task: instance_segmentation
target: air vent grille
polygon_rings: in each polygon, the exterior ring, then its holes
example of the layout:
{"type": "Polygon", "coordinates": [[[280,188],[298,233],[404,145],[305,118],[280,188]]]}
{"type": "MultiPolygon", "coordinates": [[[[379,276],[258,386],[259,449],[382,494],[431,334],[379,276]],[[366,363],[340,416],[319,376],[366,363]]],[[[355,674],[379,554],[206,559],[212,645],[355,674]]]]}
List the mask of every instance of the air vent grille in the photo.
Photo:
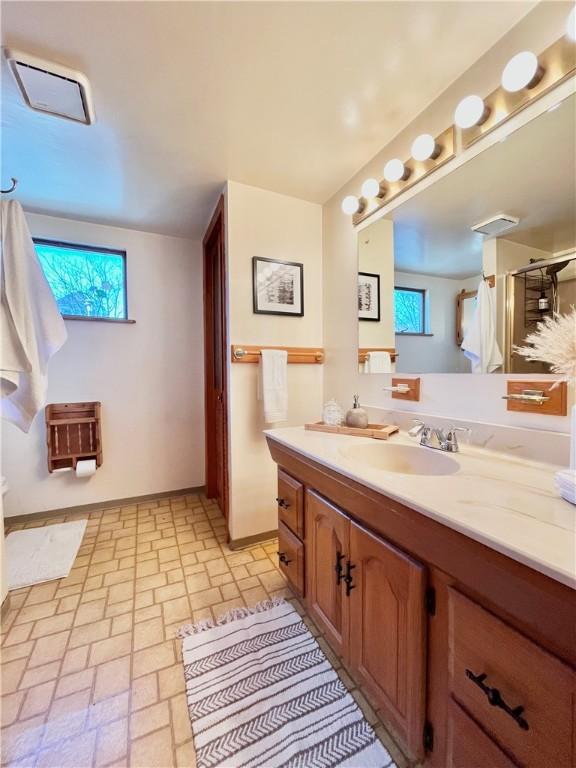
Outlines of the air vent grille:
{"type": "Polygon", "coordinates": [[[494,237],[500,235],[518,225],[519,221],[519,218],[505,214],[498,214],[498,215],[478,224],[471,226],[472,230],[481,234],[494,237]]]}
{"type": "Polygon", "coordinates": [[[32,109],[85,124],[94,123],[94,116],[88,80],[83,74],[52,63],[41,60],[28,54],[7,49],[6,56],[15,80],[27,105],[32,109]]]}

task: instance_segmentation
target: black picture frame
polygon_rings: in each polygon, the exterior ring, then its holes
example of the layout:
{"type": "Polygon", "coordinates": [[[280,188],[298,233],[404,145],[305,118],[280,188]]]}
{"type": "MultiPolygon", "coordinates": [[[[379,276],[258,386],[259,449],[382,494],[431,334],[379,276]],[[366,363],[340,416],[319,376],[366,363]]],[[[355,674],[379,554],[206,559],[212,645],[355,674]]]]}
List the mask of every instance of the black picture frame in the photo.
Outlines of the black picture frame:
{"type": "Polygon", "coordinates": [[[380,322],[381,317],[380,304],[380,275],[375,273],[358,272],[358,320],[363,321],[380,322]],[[373,293],[375,296],[376,307],[365,310],[362,310],[360,292],[361,278],[365,278],[364,283],[371,284],[374,288],[373,293]]]}
{"type": "MultiPolygon", "coordinates": [[[[253,314],[278,315],[288,317],[304,317],[304,295],[303,264],[294,262],[255,256],[252,260],[253,298],[253,314]],[[263,294],[267,286],[261,285],[262,277],[260,269],[261,264],[278,265],[278,272],[284,271],[288,277],[288,272],[292,272],[292,303],[283,304],[275,299],[266,301],[266,297],[263,294]],[[286,309],[273,307],[281,307],[285,305],[286,309]]],[[[288,286],[288,295],[290,295],[290,286],[288,286]]],[[[282,287],[275,289],[282,291],[282,287]]],[[[277,298],[282,299],[281,294],[277,298]]]]}

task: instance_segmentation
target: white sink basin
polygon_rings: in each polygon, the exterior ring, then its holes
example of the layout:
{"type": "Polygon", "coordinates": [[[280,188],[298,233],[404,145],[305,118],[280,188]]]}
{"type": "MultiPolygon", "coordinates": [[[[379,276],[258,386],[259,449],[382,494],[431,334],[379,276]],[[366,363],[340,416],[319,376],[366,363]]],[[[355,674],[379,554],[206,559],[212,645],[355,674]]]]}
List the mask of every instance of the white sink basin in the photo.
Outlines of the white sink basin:
{"type": "Polygon", "coordinates": [[[341,449],[342,455],[346,458],[365,465],[390,472],[411,475],[449,475],[458,471],[460,467],[459,463],[453,458],[436,450],[418,446],[396,445],[392,443],[376,443],[351,445],[341,449]]]}

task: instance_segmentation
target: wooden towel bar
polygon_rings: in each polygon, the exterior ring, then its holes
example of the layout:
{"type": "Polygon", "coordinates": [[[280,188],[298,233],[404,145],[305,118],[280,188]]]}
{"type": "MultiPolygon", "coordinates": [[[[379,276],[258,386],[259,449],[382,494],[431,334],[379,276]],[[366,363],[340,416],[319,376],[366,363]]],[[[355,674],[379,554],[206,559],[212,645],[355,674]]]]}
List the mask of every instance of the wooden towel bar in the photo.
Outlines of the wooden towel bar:
{"type": "Polygon", "coordinates": [[[359,348],[358,353],[358,363],[365,363],[369,354],[372,352],[383,352],[385,351],[390,353],[391,361],[395,363],[398,355],[394,348],[359,348]]]}
{"type": "Polygon", "coordinates": [[[258,363],[260,358],[261,349],[271,349],[286,350],[288,354],[288,364],[320,364],[324,362],[324,350],[321,348],[315,348],[275,347],[244,345],[232,345],[232,363],[258,363]]]}

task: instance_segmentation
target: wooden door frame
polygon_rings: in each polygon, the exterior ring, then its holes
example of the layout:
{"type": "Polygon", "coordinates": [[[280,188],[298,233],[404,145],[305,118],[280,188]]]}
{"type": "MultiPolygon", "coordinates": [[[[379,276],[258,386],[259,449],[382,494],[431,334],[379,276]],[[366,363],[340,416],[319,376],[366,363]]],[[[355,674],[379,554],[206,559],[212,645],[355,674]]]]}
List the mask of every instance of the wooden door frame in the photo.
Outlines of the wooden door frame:
{"type": "Polygon", "coordinates": [[[211,341],[212,326],[211,309],[207,301],[209,276],[211,272],[209,261],[209,244],[215,233],[219,233],[221,244],[220,257],[220,273],[223,277],[223,300],[221,306],[221,326],[223,330],[222,351],[222,360],[224,361],[222,385],[223,393],[222,407],[223,411],[223,439],[224,443],[222,453],[224,460],[223,515],[228,519],[229,507],[229,458],[228,441],[229,437],[228,416],[228,404],[227,331],[228,327],[227,316],[227,279],[225,229],[225,209],[224,196],[221,194],[202,241],[203,253],[204,321],[204,346],[205,414],[205,453],[206,493],[208,497],[215,493],[217,469],[214,462],[215,448],[215,431],[213,427],[213,416],[215,412],[215,405],[210,378],[214,367],[213,345],[211,341]]]}

